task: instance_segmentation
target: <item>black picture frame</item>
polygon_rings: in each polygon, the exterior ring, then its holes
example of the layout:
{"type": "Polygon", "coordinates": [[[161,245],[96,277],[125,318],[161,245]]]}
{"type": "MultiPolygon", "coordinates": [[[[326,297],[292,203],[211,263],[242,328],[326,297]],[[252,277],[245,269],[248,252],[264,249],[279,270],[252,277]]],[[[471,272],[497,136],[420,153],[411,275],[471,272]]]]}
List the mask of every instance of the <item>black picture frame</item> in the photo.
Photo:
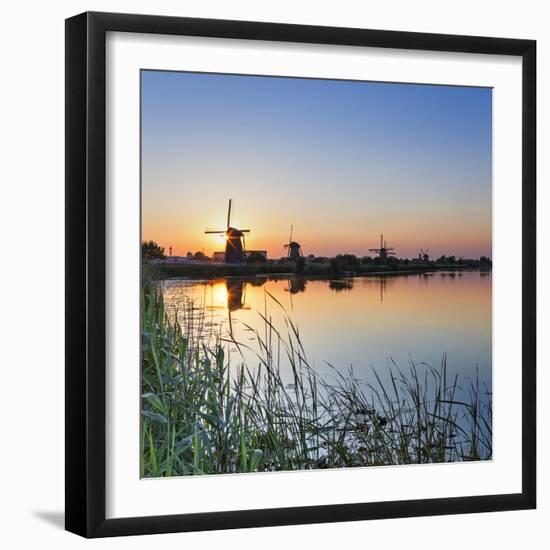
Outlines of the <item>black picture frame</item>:
{"type": "Polygon", "coordinates": [[[250,22],[89,12],[66,19],[66,466],[66,530],[87,537],[97,537],[330,522],[528,509],[536,507],[536,41],[527,40],[250,22]],[[106,35],[107,31],[195,36],[324,44],[507,55],[521,57],[523,70],[522,171],[523,222],[522,275],[522,492],[512,494],[252,510],[106,519],[106,440],[106,300],[106,119],[105,100],[106,78],[106,35]]]}

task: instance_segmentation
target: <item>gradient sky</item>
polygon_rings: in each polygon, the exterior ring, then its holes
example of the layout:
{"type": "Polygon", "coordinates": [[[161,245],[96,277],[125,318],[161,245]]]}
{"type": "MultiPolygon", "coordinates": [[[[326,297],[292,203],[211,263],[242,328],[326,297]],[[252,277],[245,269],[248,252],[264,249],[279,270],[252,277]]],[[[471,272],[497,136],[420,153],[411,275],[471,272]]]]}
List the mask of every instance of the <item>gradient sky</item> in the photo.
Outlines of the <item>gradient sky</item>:
{"type": "Polygon", "coordinates": [[[154,240],[177,255],[204,249],[207,254],[224,248],[222,237],[204,234],[205,229],[224,229],[229,197],[233,199],[232,226],[252,229],[246,240],[247,249],[267,249],[270,258],[285,255],[283,244],[288,241],[290,225],[294,224],[294,239],[301,243],[304,254],[331,255],[343,252],[368,255],[368,248],[378,246],[380,232],[400,257],[416,257],[420,248],[429,248],[431,257],[443,254],[470,257],[491,256],[492,118],[492,89],[478,88],[225,75],[142,70],[142,239],[154,240]]]}

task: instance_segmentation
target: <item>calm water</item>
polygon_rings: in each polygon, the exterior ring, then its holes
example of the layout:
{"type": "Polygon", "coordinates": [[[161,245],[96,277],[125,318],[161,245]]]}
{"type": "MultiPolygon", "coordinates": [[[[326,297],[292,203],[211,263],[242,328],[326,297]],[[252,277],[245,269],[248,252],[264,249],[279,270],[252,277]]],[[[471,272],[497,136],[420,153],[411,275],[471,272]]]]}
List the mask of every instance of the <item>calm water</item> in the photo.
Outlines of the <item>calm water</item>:
{"type": "MultiPolygon", "coordinates": [[[[245,344],[242,348],[245,362],[251,367],[258,363],[253,352],[259,350],[254,332],[265,335],[265,324],[260,314],[266,315],[283,334],[287,333],[283,310],[268,296],[267,291],[280,302],[298,327],[308,362],[321,373],[329,371],[328,363],[344,372],[352,365],[356,377],[372,380],[372,366],[382,374],[387,373],[390,357],[400,367],[407,367],[410,360],[438,367],[445,353],[449,371],[463,377],[474,377],[477,364],[480,381],[491,387],[492,326],[492,273],[472,271],[451,273],[436,272],[431,274],[367,277],[331,281],[301,279],[294,277],[240,279],[232,278],[209,281],[169,280],[164,283],[165,303],[173,316],[176,311],[183,312],[192,303],[197,312],[204,312],[204,339],[218,335],[245,344]]],[[[227,343],[228,348],[242,361],[234,344],[227,343]]]]}

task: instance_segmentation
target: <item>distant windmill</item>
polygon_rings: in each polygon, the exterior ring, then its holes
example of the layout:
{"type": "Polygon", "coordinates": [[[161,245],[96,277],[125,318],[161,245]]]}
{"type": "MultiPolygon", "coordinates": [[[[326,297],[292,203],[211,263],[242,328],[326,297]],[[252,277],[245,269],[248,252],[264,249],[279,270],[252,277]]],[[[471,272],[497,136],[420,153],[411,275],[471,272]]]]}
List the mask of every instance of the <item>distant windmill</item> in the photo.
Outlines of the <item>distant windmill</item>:
{"type": "Polygon", "coordinates": [[[301,246],[298,242],[292,240],[293,226],[291,225],[289,241],[287,244],[284,244],[284,248],[287,248],[287,258],[290,260],[296,260],[302,255],[301,246]]]}
{"type": "Polygon", "coordinates": [[[425,262],[429,262],[429,249],[423,250],[425,249],[420,248],[421,253],[421,257],[425,262]]]}
{"type": "Polygon", "coordinates": [[[383,238],[383,234],[381,234],[380,237],[380,248],[372,248],[368,250],[371,252],[376,252],[380,258],[385,259],[389,258],[388,257],[388,256],[395,255],[394,249],[392,248],[388,248],[386,242],[383,238]]]}
{"type": "Polygon", "coordinates": [[[227,219],[227,228],[224,230],[206,230],[205,234],[219,234],[224,236],[226,240],[224,261],[227,263],[246,263],[245,244],[244,234],[251,231],[248,229],[239,229],[231,227],[230,221],[232,200],[230,198],[229,201],[227,219]]]}

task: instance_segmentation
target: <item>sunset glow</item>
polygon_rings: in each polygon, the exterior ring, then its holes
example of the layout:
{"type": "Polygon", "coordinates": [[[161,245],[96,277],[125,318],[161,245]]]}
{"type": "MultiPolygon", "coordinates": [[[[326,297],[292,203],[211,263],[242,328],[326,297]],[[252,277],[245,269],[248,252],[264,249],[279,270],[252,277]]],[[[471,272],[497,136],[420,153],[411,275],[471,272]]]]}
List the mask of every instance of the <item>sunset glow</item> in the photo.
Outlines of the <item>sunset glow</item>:
{"type": "Polygon", "coordinates": [[[202,250],[209,255],[224,248],[224,235],[204,235],[206,229],[225,230],[228,198],[233,198],[232,227],[252,229],[246,236],[247,249],[267,250],[269,258],[283,257],[291,225],[305,255],[369,254],[368,249],[378,246],[380,232],[399,257],[417,257],[420,248],[429,249],[434,258],[443,254],[470,257],[491,256],[492,136],[491,89],[239,76],[142,71],[142,240],[153,240],[177,256],[202,250]]]}

